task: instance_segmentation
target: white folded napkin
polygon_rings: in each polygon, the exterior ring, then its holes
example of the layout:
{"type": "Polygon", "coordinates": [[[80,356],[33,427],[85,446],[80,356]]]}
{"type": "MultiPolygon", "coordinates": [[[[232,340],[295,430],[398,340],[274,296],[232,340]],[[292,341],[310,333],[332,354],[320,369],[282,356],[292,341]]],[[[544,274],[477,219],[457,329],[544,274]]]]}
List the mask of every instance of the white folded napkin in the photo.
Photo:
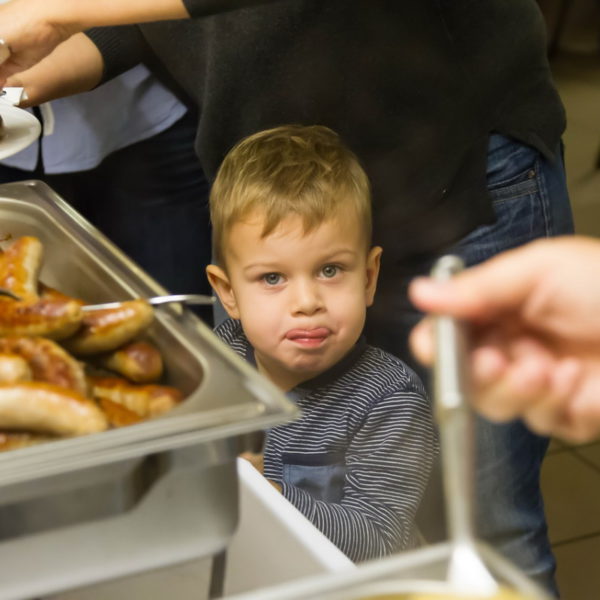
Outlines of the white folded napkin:
{"type": "Polygon", "coordinates": [[[13,106],[18,106],[22,100],[27,99],[27,95],[23,87],[5,87],[3,89],[3,93],[1,97],[0,96],[0,101],[7,103],[13,106]]]}

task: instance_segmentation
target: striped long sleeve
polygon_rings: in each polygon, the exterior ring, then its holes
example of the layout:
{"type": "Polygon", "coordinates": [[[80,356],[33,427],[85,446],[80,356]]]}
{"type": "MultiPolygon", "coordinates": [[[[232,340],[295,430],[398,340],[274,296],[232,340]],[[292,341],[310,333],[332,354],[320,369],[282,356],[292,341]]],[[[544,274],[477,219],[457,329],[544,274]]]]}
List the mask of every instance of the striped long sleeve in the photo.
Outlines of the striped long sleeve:
{"type": "MultiPolygon", "coordinates": [[[[334,377],[319,376],[318,380],[304,383],[291,394],[303,413],[297,421],[275,427],[268,431],[264,455],[264,476],[281,484],[283,495],[294,505],[326,536],[353,560],[360,561],[383,556],[414,546],[416,541],[415,514],[425,489],[438,445],[430,407],[420,380],[400,360],[379,349],[366,346],[346,368],[336,370],[334,377]],[[337,496],[333,501],[320,499],[311,491],[310,482],[303,475],[294,482],[285,474],[300,467],[310,480],[311,468],[340,463],[343,476],[337,496]]],[[[247,353],[247,347],[230,336],[230,344],[241,354],[247,353]]]]}

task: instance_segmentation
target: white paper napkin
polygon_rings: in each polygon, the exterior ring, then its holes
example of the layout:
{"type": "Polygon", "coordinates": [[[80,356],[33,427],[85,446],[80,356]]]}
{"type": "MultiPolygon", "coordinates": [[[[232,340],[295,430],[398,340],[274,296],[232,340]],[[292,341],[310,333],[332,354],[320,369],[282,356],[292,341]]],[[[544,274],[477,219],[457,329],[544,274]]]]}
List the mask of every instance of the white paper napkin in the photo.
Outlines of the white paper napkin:
{"type": "Polygon", "coordinates": [[[0,101],[7,103],[13,106],[18,106],[22,100],[27,99],[27,95],[23,87],[5,87],[3,89],[3,93],[1,97],[0,96],[0,101]]]}

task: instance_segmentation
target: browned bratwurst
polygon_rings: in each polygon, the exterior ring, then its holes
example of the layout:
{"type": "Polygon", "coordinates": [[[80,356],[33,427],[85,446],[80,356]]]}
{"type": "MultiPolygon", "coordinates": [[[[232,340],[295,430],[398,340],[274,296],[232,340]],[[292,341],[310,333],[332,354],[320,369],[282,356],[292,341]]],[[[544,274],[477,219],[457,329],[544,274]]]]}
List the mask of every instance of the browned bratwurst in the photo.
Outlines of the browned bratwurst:
{"type": "Polygon", "coordinates": [[[181,392],[173,387],[157,385],[142,385],[132,384],[124,379],[116,377],[89,377],[88,380],[92,391],[92,395],[104,409],[105,405],[110,413],[112,403],[120,405],[141,418],[155,417],[170,410],[181,401],[181,392]]]}
{"type": "Polygon", "coordinates": [[[158,349],[148,342],[132,341],[151,324],[154,315],[152,307],[143,300],[125,301],[118,308],[84,312],[84,301],[70,297],[38,280],[44,250],[39,240],[33,237],[21,237],[0,252],[0,286],[14,293],[20,300],[0,295],[0,451],[20,448],[59,438],[103,431],[112,425],[118,427],[135,423],[164,413],[181,401],[181,394],[176,388],[149,384],[162,376],[163,361],[158,349]],[[83,364],[70,354],[94,358],[90,362],[124,375],[128,380],[114,377],[86,378],[83,364]]]}
{"type": "Polygon", "coordinates": [[[23,357],[12,353],[0,352],[0,383],[15,383],[23,381],[32,381],[33,375],[28,363],[23,357]]]}
{"type": "Polygon", "coordinates": [[[109,422],[112,427],[122,427],[138,423],[145,420],[144,418],[122,405],[107,398],[101,398],[99,403],[109,422]]]}
{"type": "Polygon", "coordinates": [[[41,434],[26,432],[18,432],[0,431],[0,452],[22,448],[58,439],[52,436],[41,434]]]}
{"type": "Polygon", "coordinates": [[[41,242],[36,237],[24,236],[16,240],[0,254],[0,287],[11,291],[22,300],[34,300],[38,298],[37,289],[39,272],[41,268],[43,249],[41,242]]]}
{"type": "Polygon", "coordinates": [[[162,375],[163,369],[163,361],[159,350],[153,345],[145,341],[140,341],[127,344],[109,354],[103,355],[98,357],[97,362],[100,366],[117,373],[123,376],[130,381],[137,383],[149,383],[158,381],[162,375]]]}
{"type": "Polygon", "coordinates": [[[85,356],[115,350],[132,339],[148,327],[153,319],[153,308],[142,299],[123,302],[118,308],[91,311],[84,314],[81,328],[70,338],[62,342],[66,349],[76,355],[85,356]]]}
{"type": "Polygon", "coordinates": [[[24,301],[6,300],[0,302],[0,336],[41,336],[56,340],[61,340],[71,335],[80,328],[83,317],[80,304],[78,300],[56,300],[42,299],[24,301]]]}
{"type": "Polygon", "coordinates": [[[0,352],[16,354],[26,360],[31,372],[33,380],[50,383],[73,390],[85,396],[87,392],[87,385],[83,365],[71,356],[57,344],[50,340],[43,338],[15,337],[0,338],[0,352]]]}
{"type": "Polygon", "coordinates": [[[14,430],[38,432],[62,436],[80,435],[103,431],[108,427],[107,418],[93,401],[72,390],[48,383],[38,382],[24,382],[15,384],[0,384],[0,430],[14,430]]]}

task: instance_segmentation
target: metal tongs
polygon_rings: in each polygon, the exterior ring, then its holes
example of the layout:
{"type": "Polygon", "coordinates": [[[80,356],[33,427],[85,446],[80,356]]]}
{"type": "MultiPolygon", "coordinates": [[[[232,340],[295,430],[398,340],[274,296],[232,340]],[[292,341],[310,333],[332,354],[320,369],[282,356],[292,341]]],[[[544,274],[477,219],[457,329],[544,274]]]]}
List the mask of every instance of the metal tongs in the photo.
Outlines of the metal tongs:
{"type": "MultiPolygon", "coordinates": [[[[178,294],[176,295],[169,295],[144,298],[145,301],[154,306],[173,303],[179,303],[193,305],[211,305],[215,303],[215,297],[206,295],[196,294],[178,294]]],[[[122,305],[123,301],[112,302],[97,304],[85,305],[80,309],[84,312],[118,308],[122,305]]]]}
{"type": "MultiPolygon", "coordinates": [[[[216,297],[200,294],[178,294],[172,295],[157,296],[144,298],[145,301],[154,306],[173,303],[179,303],[193,305],[212,305],[216,302],[216,297]]],[[[122,305],[124,301],[111,302],[96,304],[84,305],[80,308],[84,312],[88,312],[92,311],[118,308],[122,305]]],[[[0,296],[3,295],[15,300],[20,301],[20,297],[8,289],[0,288],[0,296]]]]}
{"type": "MultiPolygon", "coordinates": [[[[474,449],[473,415],[467,401],[468,383],[466,357],[466,336],[463,324],[451,317],[439,315],[434,319],[436,353],[434,369],[434,401],[436,417],[439,427],[446,510],[451,548],[447,577],[448,581],[457,591],[466,595],[490,595],[497,591],[498,585],[485,565],[477,549],[474,531],[473,481],[474,449]]],[[[431,274],[436,280],[448,280],[465,267],[463,261],[458,256],[448,255],[437,260],[431,274]]]]}

